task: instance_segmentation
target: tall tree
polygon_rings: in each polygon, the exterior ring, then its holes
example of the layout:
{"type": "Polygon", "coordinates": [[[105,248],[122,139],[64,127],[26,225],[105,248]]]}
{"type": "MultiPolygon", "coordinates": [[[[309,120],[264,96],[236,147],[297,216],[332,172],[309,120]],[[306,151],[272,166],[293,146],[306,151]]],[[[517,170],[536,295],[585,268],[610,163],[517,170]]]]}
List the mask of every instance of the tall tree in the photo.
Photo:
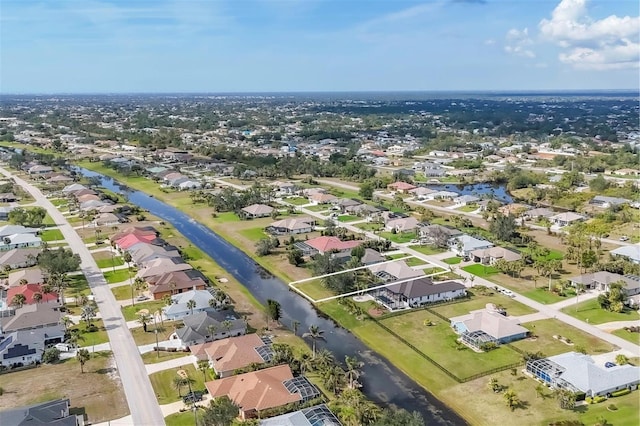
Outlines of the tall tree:
{"type": "Polygon", "coordinates": [[[81,367],[81,373],[84,373],[84,366],[86,363],[91,357],[91,356],[90,352],[86,349],[79,349],[76,354],[76,358],[78,361],[81,367]]]}
{"type": "Polygon", "coordinates": [[[319,329],[318,325],[310,325],[308,332],[306,332],[301,336],[304,338],[310,338],[312,341],[312,355],[314,359],[316,355],[316,342],[319,340],[327,341],[324,335],[324,330],[319,329]]]}
{"type": "Polygon", "coordinates": [[[266,306],[268,318],[272,321],[277,322],[278,322],[282,316],[281,307],[280,303],[274,300],[268,298],[267,303],[267,308],[266,306]]]}
{"type": "Polygon", "coordinates": [[[202,419],[204,426],[230,426],[239,414],[239,409],[228,397],[225,396],[217,398],[210,401],[209,407],[206,408],[203,414],[202,419]]]}

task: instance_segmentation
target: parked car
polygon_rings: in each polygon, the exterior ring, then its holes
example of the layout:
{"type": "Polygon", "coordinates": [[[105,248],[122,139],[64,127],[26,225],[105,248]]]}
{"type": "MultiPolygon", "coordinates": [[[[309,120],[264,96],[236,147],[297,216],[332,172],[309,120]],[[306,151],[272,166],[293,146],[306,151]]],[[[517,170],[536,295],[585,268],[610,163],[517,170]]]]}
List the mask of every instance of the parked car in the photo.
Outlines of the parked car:
{"type": "Polygon", "coordinates": [[[140,295],[135,298],[136,301],[144,301],[149,299],[149,297],[144,295],[140,295]]]}
{"type": "Polygon", "coordinates": [[[193,391],[183,396],[183,402],[186,403],[193,403],[197,402],[202,401],[204,392],[200,391],[193,391]]]}
{"type": "Polygon", "coordinates": [[[611,362],[606,362],[605,365],[606,369],[607,368],[615,367],[616,365],[615,363],[611,362]]]}
{"type": "Polygon", "coordinates": [[[625,235],[620,237],[620,241],[624,242],[629,240],[629,237],[625,235]]]}
{"type": "Polygon", "coordinates": [[[503,290],[503,294],[509,297],[515,297],[515,293],[514,293],[510,290],[503,290]]]}
{"type": "Polygon", "coordinates": [[[69,352],[71,348],[72,347],[68,344],[64,343],[58,343],[54,345],[54,348],[58,349],[61,352],[69,352]]]}

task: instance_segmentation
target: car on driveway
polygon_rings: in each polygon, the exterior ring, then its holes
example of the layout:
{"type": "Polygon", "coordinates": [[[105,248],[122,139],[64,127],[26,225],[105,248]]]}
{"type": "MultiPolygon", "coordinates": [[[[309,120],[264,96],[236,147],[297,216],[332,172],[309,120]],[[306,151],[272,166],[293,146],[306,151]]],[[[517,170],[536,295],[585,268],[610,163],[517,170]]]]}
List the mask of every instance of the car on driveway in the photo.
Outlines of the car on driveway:
{"type": "Polygon", "coordinates": [[[183,401],[185,404],[190,403],[195,403],[201,401],[202,401],[204,392],[200,391],[193,391],[183,396],[183,401]]]}

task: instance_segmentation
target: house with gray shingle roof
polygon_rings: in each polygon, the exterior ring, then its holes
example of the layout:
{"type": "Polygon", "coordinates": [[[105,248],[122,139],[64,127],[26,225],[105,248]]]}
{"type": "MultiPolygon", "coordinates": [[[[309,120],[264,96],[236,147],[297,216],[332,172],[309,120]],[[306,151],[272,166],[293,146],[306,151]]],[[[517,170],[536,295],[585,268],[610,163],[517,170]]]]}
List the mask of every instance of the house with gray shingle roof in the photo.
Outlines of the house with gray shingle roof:
{"type": "Polygon", "coordinates": [[[244,320],[238,318],[232,310],[225,310],[223,311],[205,311],[189,315],[183,318],[184,326],[178,329],[172,334],[171,339],[179,339],[183,347],[187,347],[198,344],[233,336],[239,336],[246,333],[246,324],[244,320]]]}

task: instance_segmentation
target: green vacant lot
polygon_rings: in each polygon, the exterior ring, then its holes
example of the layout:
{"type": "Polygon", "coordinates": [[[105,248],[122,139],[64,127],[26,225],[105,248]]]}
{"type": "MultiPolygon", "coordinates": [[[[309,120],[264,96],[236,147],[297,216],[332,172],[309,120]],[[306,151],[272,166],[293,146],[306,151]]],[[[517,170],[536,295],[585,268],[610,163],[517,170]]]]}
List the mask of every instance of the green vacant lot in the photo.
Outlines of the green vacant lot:
{"type": "Polygon", "coordinates": [[[244,236],[253,241],[257,241],[264,238],[267,238],[268,236],[262,227],[258,227],[254,228],[244,229],[238,232],[244,236]]]}
{"type": "MultiPolygon", "coordinates": [[[[129,273],[128,269],[120,269],[120,270],[104,272],[104,276],[108,284],[123,282],[129,279],[129,273]]],[[[131,273],[133,276],[134,274],[132,271],[131,273]]]]}
{"type": "Polygon", "coordinates": [[[295,205],[299,206],[309,204],[309,203],[308,199],[300,197],[290,197],[283,200],[286,202],[295,205]]]}
{"type": "Polygon", "coordinates": [[[438,247],[426,245],[422,245],[418,246],[411,246],[410,248],[423,254],[428,255],[432,255],[442,253],[446,251],[446,249],[443,249],[438,247]]]}
{"type": "Polygon", "coordinates": [[[465,271],[474,275],[478,276],[482,278],[487,278],[494,274],[499,273],[499,270],[491,266],[484,265],[478,264],[470,265],[461,268],[465,271]]]}
{"type": "Polygon", "coordinates": [[[605,310],[600,307],[596,299],[592,299],[573,306],[566,307],[562,309],[562,312],[575,317],[583,321],[593,324],[599,324],[617,321],[628,321],[640,319],[640,316],[637,311],[627,309],[621,313],[618,313],[605,310]]]}
{"type": "Polygon", "coordinates": [[[87,331],[86,321],[69,328],[72,329],[76,329],[80,330],[81,334],[81,338],[79,342],[78,341],[78,346],[83,347],[96,345],[109,342],[109,339],[107,333],[102,320],[98,319],[99,320],[93,320],[91,323],[97,327],[97,331],[91,332],[87,331]]]}
{"type": "Polygon", "coordinates": [[[454,257],[443,259],[443,262],[447,264],[453,265],[461,263],[462,259],[461,257],[456,257],[458,256],[454,257]]]}
{"type": "Polygon", "coordinates": [[[448,318],[467,314],[472,311],[482,309],[489,303],[501,306],[507,311],[508,315],[517,316],[524,315],[537,312],[535,310],[508,297],[498,293],[492,292],[486,295],[477,294],[472,295],[470,299],[461,302],[438,306],[433,307],[432,309],[442,315],[448,318]]]}
{"type": "Polygon", "coordinates": [[[361,218],[357,216],[353,215],[341,215],[337,218],[339,222],[350,222],[360,220],[361,218]]]}
{"type": "Polygon", "coordinates": [[[64,237],[62,233],[59,229],[47,229],[49,230],[44,230],[40,235],[41,239],[44,241],[55,241],[64,240],[64,237]]]}
{"type": "Polygon", "coordinates": [[[398,233],[395,234],[391,232],[381,232],[379,235],[382,237],[387,239],[396,243],[406,243],[411,241],[416,238],[416,232],[398,233]]]}
{"type": "MultiPolygon", "coordinates": [[[[122,308],[122,312],[124,317],[126,321],[130,321],[135,320],[139,317],[137,314],[140,310],[145,309],[151,314],[157,311],[166,305],[163,300],[151,300],[153,301],[140,302],[136,302],[135,305],[126,306],[122,308]]],[[[130,293],[129,286],[123,286],[129,290],[129,299],[130,297],[130,293]]]]}
{"type": "Polygon", "coordinates": [[[216,213],[215,221],[221,223],[235,222],[239,222],[240,218],[233,212],[224,212],[220,213],[216,213]]]}
{"type": "Polygon", "coordinates": [[[110,268],[116,266],[120,266],[124,264],[124,262],[122,258],[118,257],[113,257],[115,258],[107,258],[97,259],[96,262],[98,267],[102,269],[103,268],[110,268]]]}
{"type": "Polygon", "coordinates": [[[425,310],[421,310],[402,315],[396,316],[380,321],[455,375],[461,378],[468,377],[485,371],[519,362],[522,358],[520,354],[510,348],[503,346],[489,352],[479,353],[467,348],[460,349],[456,342],[458,335],[454,332],[449,323],[432,314],[425,310]],[[431,321],[436,325],[426,326],[425,321],[431,321]]]}
{"type": "MultiPolygon", "coordinates": [[[[131,299],[132,295],[131,286],[129,285],[124,285],[120,286],[111,288],[112,293],[113,293],[116,300],[122,300],[131,299]]],[[[135,294],[135,289],[134,291],[134,296],[135,294]]]]}
{"type": "Polygon", "coordinates": [[[317,300],[337,295],[332,291],[325,287],[321,279],[316,279],[318,280],[313,280],[294,285],[294,287],[307,295],[315,300],[317,300]]]}
{"type": "Polygon", "coordinates": [[[524,351],[535,352],[540,351],[546,356],[556,355],[562,353],[576,350],[576,348],[583,348],[590,354],[595,354],[608,352],[613,350],[613,346],[608,343],[556,319],[546,319],[522,324],[522,325],[530,330],[533,335],[537,336],[537,339],[528,339],[512,343],[512,345],[524,351]],[[553,338],[554,335],[564,337],[570,339],[573,345],[569,345],[557,339],[553,338]]]}

